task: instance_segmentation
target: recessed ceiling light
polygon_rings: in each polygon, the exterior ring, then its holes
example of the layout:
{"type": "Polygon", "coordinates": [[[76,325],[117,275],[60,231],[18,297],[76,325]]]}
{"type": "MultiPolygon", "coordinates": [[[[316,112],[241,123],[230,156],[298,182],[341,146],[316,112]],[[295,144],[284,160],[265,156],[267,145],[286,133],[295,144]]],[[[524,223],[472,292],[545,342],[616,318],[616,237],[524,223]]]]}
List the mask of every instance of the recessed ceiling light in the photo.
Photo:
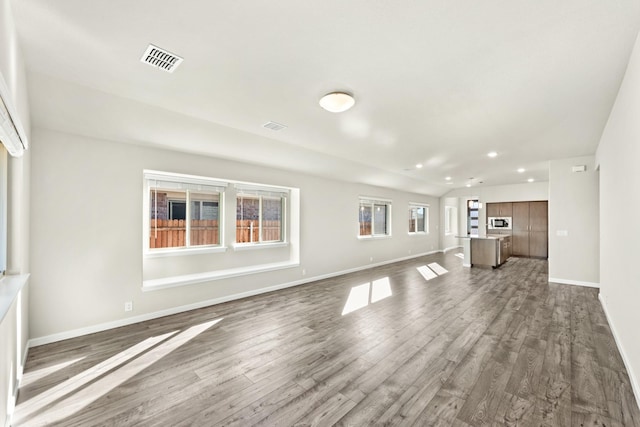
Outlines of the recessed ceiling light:
{"type": "Polygon", "coordinates": [[[446,179],[444,180],[450,181],[452,178],[450,176],[448,176],[444,178],[446,179]]]}
{"type": "Polygon", "coordinates": [[[517,171],[519,173],[524,173],[525,171],[525,169],[523,168],[518,168],[517,171]]]}
{"type": "Polygon", "coordinates": [[[346,111],[351,108],[355,104],[355,100],[353,96],[347,93],[341,92],[333,92],[325,95],[320,99],[319,103],[321,107],[330,112],[334,113],[338,113],[346,111]]]}
{"type": "Polygon", "coordinates": [[[534,179],[533,178],[529,178],[527,181],[531,183],[532,182],[534,182],[534,179]]]}
{"type": "Polygon", "coordinates": [[[471,187],[471,184],[469,183],[465,185],[467,186],[465,187],[471,187]]]}
{"type": "Polygon", "coordinates": [[[419,163],[420,164],[416,164],[416,168],[420,169],[421,167],[422,169],[423,165],[419,163]]]}
{"type": "Polygon", "coordinates": [[[493,151],[491,153],[490,151],[487,155],[489,156],[487,157],[493,158],[497,156],[498,154],[497,152],[493,151]]]}

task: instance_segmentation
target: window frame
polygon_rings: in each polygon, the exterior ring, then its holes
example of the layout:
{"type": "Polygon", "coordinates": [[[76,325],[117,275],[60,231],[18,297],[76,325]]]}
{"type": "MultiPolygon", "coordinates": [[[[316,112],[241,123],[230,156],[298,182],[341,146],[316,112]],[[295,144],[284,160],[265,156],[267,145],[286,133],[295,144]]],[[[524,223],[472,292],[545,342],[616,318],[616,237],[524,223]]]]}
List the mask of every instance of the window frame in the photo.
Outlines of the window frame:
{"type": "MultiPolygon", "coordinates": [[[[224,230],[225,226],[224,210],[225,190],[228,184],[211,178],[197,176],[145,170],[143,174],[144,179],[143,228],[143,253],[146,258],[186,255],[198,253],[221,252],[226,251],[224,230]],[[151,195],[154,190],[163,190],[184,193],[185,213],[185,245],[174,247],[150,248],[152,214],[151,195]],[[191,245],[191,229],[192,225],[191,210],[191,194],[216,194],[218,199],[218,244],[196,245],[191,245]]],[[[169,198],[168,203],[172,201],[183,201],[169,198]]],[[[169,204],[168,209],[172,209],[169,204]]]]}
{"type": "MultiPolygon", "coordinates": [[[[288,189],[264,185],[253,184],[251,185],[235,184],[236,192],[235,200],[236,212],[235,217],[237,221],[237,209],[239,198],[251,198],[258,199],[258,241],[250,242],[240,242],[234,241],[233,246],[235,250],[257,249],[258,248],[286,246],[289,244],[288,227],[288,217],[287,212],[290,193],[288,189]],[[281,240],[263,240],[263,223],[264,219],[263,212],[263,202],[264,198],[276,200],[280,199],[281,218],[280,230],[281,240]]],[[[237,224],[235,228],[237,234],[237,224]]]]}
{"type": "Polygon", "coordinates": [[[357,238],[365,240],[374,239],[388,238],[392,237],[392,199],[384,199],[372,197],[367,197],[361,196],[358,200],[358,231],[357,238]],[[376,207],[384,204],[385,210],[385,234],[375,233],[376,207]],[[365,234],[367,235],[360,234],[362,230],[362,222],[360,216],[364,206],[370,207],[371,211],[371,217],[370,221],[371,225],[371,234],[365,234]]]}
{"type": "Polygon", "coordinates": [[[409,227],[408,232],[409,235],[425,235],[429,234],[429,219],[430,213],[429,204],[416,202],[410,202],[408,206],[409,217],[409,221],[411,221],[412,215],[412,211],[416,209],[422,208],[424,211],[424,230],[417,230],[417,219],[416,222],[416,230],[412,231],[409,227]]]}

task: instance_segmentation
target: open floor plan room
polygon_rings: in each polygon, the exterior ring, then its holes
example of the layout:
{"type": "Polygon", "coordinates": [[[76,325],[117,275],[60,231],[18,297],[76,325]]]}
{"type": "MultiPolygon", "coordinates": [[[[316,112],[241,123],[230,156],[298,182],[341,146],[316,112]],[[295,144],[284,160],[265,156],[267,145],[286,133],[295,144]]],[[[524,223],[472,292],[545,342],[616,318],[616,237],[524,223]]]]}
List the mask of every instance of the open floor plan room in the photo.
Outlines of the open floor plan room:
{"type": "Polygon", "coordinates": [[[600,304],[597,289],[548,282],[548,261],[512,257],[500,269],[464,268],[455,250],[386,265],[282,290],[37,347],[30,348],[12,426],[54,425],[61,426],[118,425],[209,426],[406,425],[633,426],[640,425],[640,415],[625,367],[600,304]]]}

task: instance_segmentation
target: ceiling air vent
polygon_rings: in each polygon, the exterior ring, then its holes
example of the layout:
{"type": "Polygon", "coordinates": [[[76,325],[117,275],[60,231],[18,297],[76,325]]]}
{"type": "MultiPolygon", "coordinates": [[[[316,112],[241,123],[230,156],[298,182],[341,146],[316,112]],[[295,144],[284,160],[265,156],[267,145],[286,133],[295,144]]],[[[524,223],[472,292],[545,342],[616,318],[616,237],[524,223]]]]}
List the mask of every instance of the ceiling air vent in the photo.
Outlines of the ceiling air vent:
{"type": "Polygon", "coordinates": [[[287,128],[287,126],[271,121],[270,121],[266,123],[262,126],[270,130],[279,131],[287,128]]]}
{"type": "Polygon", "coordinates": [[[174,71],[183,60],[183,58],[151,44],[150,44],[141,58],[141,62],[145,63],[170,73],[174,71]]]}

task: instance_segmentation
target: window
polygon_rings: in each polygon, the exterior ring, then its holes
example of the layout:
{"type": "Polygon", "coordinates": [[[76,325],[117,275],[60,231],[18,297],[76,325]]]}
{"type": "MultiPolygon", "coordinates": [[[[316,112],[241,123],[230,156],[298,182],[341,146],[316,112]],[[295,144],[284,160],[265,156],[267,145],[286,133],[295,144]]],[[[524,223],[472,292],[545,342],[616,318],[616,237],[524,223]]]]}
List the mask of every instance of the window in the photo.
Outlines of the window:
{"type": "Polygon", "coordinates": [[[445,206],[444,226],[445,230],[445,234],[449,235],[457,233],[457,208],[452,206],[445,206]]]}
{"type": "Polygon", "coordinates": [[[359,205],[359,237],[391,236],[391,201],[376,200],[361,198],[359,205]]]}
{"type": "Polygon", "coordinates": [[[411,203],[409,206],[409,233],[428,233],[428,205],[424,205],[411,203]]]}
{"type": "Polygon", "coordinates": [[[467,202],[468,207],[467,212],[467,234],[473,236],[478,236],[479,230],[479,200],[472,199],[467,202]]]}
{"type": "Polygon", "coordinates": [[[288,192],[280,189],[255,186],[250,187],[239,185],[236,200],[236,244],[255,244],[285,242],[285,215],[288,192]]]}
{"type": "Polygon", "coordinates": [[[221,231],[222,227],[220,215],[224,190],[227,183],[219,183],[206,178],[156,173],[145,173],[149,202],[148,249],[152,251],[172,249],[177,250],[188,248],[215,246],[221,246],[221,231]]]}

